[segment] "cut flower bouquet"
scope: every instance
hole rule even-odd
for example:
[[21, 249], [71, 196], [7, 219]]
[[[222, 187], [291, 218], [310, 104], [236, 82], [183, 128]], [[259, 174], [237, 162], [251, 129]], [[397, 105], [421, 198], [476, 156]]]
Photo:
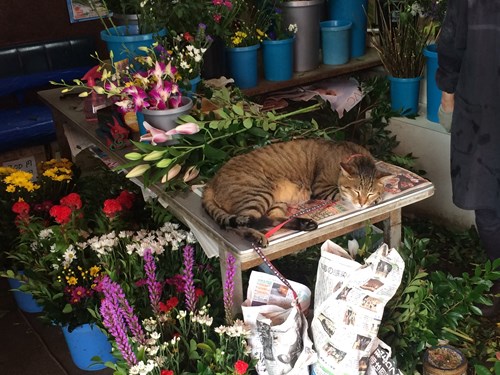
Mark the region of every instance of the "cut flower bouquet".
[[212, 37], [206, 34], [206, 25], [200, 22], [194, 35], [188, 32], [178, 34], [174, 31], [169, 31], [169, 36], [162, 39], [160, 45], [156, 48], [161, 51], [161, 56], [165, 56], [165, 60], [170, 60], [174, 66], [178, 67], [178, 73], [183, 81], [194, 79], [200, 75], [203, 60], [203, 56], [213, 41]]
[[85, 97], [93, 92], [104, 95], [109, 99], [123, 112], [137, 112], [143, 109], [158, 110], [176, 108], [182, 103], [182, 94], [178, 84], [180, 79], [177, 67], [172, 64], [171, 58], [161, 54], [165, 49], [156, 44], [151, 47], [138, 47], [141, 51], [145, 52], [146, 56], [135, 56], [134, 62], [126, 65], [114, 64], [113, 53], [110, 54], [111, 66], [100, 59], [98, 55], [94, 56], [101, 64], [93, 68], [99, 77], [99, 81], [93, 86], [80, 80], [74, 80], [74, 84], [70, 84], [63, 81], [59, 82], [51, 81], [51, 84], [64, 87], [63, 92], [67, 92], [77, 89], [83, 90], [78, 96]]

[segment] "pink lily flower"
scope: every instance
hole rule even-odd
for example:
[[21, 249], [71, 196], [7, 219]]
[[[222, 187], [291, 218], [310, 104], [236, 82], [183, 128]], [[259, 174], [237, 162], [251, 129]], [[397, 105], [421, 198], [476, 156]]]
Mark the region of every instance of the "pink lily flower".
[[200, 130], [199, 126], [195, 123], [187, 123], [179, 125], [173, 129], [166, 131], [156, 128], [149, 124], [148, 122], [144, 121], [143, 125], [148, 133], [140, 137], [140, 141], [147, 141], [154, 145], [168, 141], [173, 139], [173, 135], [180, 134], [195, 134]]

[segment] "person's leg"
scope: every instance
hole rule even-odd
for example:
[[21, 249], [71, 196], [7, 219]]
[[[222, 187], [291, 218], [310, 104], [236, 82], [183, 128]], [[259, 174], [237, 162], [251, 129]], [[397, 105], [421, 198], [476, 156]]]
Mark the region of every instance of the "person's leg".
[[487, 256], [492, 261], [500, 257], [500, 218], [494, 210], [481, 209], [475, 211], [475, 217], [476, 225], [480, 239], [485, 249]]
[[[480, 239], [488, 257], [492, 261], [500, 257], [500, 218], [494, 210], [475, 210], [476, 221], [476, 225]], [[498, 317], [500, 313], [500, 297], [497, 296], [500, 294], [500, 281], [496, 281], [490, 290], [490, 292], [493, 296], [493, 305], [482, 308], [483, 315], [490, 318]]]

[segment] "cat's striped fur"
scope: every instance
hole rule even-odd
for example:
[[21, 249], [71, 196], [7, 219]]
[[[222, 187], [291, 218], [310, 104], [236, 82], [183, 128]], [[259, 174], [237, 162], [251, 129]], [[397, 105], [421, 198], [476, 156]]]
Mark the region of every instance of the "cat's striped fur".
[[[374, 160], [368, 150], [356, 144], [348, 142], [335, 142], [322, 139], [301, 139], [269, 145], [235, 157], [222, 166], [205, 188], [202, 200], [203, 206], [208, 213], [221, 227], [234, 230], [251, 241], [266, 247], [267, 241], [261, 231], [265, 228], [274, 226], [286, 220], [286, 209], [288, 204], [295, 204], [312, 199], [331, 200], [339, 193], [341, 198], [350, 202], [357, 208], [366, 207], [375, 203], [381, 198], [384, 188], [383, 181], [386, 175], [376, 169]], [[298, 230], [315, 230], [318, 224], [312, 220], [303, 218], [295, 218], [284, 225], [286, 228]]]

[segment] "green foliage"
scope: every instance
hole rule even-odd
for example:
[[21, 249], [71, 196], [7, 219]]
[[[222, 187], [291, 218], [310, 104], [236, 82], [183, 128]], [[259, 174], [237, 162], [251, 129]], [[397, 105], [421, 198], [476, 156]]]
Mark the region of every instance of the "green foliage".
[[[143, 176], [146, 186], [161, 180], [167, 190], [175, 190], [187, 187], [186, 176], [193, 167], [200, 172], [198, 179], [191, 182], [198, 183], [212, 177], [222, 164], [232, 157], [276, 141], [285, 141], [297, 138], [322, 138], [342, 140], [347, 139], [366, 145], [377, 158], [387, 158], [396, 144], [396, 140], [386, 129], [388, 119], [395, 113], [390, 111], [387, 95], [380, 95], [387, 90], [387, 83], [379, 77], [364, 82], [362, 89], [366, 94], [357, 107], [345, 114], [341, 122], [336, 113], [320, 99], [316, 104], [294, 107], [290, 105], [284, 113], [273, 111], [262, 111], [262, 106], [244, 97], [238, 89], [224, 88], [208, 92], [208, 98], [216, 109], [204, 113], [198, 106], [189, 115], [181, 116], [180, 120], [185, 123], [189, 122], [196, 123], [200, 130], [196, 133], [179, 137], [176, 144], [168, 146], [134, 143], [137, 149], [125, 156], [130, 162], [120, 167], [130, 170], [128, 177]], [[180, 172], [172, 172], [181, 167]]]
[[[473, 337], [480, 324], [479, 318], [481, 314], [477, 304], [492, 303], [485, 296], [493, 281], [500, 278], [500, 260], [494, 263], [488, 262], [476, 265], [470, 273], [464, 272], [458, 277], [437, 269], [439, 249], [429, 251], [429, 239], [416, 237], [410, 228], [406, 227], [404, 231], [404, 241], [399, 250], [405, 261], [405, 270], [401, 286], [396, 294], [386, 306], [383, 320], [378, 336], [391, 346], [400, 368], [404, 373], [413, 373], [421, 363], [421, 355], [428, 345], [437, 345], [439, 340], [447, 340], [470, 354], [476, 344]], [[437, 270], [429, 272], [433, 268]]]

